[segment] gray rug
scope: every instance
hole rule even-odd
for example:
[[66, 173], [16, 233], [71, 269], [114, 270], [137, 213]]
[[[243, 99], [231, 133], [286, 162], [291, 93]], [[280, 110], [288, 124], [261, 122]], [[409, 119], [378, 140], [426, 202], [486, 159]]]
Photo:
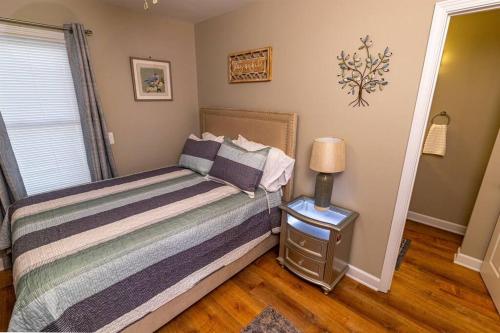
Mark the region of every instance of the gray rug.
[[411, 242], [411, 240], [407, 239], [403, 239], [401, 243], [396, 265], [396, 270], [399, 270], [400, 266], [401, 265], [408, 250], [410, 246]]
[[292, 323], [289, 321], [273, 308], [269, 306], [265, 309], [245, 328], [240, 333], [300, 333], [300, 331], [294, 327]]

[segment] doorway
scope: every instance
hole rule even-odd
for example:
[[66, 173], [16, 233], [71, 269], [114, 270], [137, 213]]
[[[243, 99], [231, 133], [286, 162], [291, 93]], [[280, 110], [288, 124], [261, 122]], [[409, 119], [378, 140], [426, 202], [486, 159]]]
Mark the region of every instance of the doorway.
[[[452, 17], [450, 21], [427, 127], [423, 150], [420, 158], [407, 219], [462, 235], [467, 235], [456, 262], [470, 268], [469, 263], [460, 261], [467, 256], [482, 261], [489, 240], [474, 234], [482, 233], [491, 234], [482, 226], [488, 221], [477, 221], [476, 214], [472, 215], [485, 172], [495, 143], [500, 125], [500, 68], [500, 25], [500, 9]], [[496, 214], [491, 220], [491, 229], [496, 221]], [[479, 270], [479, 266], [472, 269]], [[479, 242], [485, 244], [473, 244]]]
[[398, 255], [414, 185], [428, 122], [431, 111], [440, 65], [443, 59], [443, 52], [451, 17], [470, 14], [482, 11], [500, 9], [500, 1], [488, 0], [463, 1], [459, 0], [451, 0], [437, 3], [435, 9], [419, 91], [411, 130], [409, 139], [392, 223], [379, 289], [381, 291], [387, 292], [390, 288]]

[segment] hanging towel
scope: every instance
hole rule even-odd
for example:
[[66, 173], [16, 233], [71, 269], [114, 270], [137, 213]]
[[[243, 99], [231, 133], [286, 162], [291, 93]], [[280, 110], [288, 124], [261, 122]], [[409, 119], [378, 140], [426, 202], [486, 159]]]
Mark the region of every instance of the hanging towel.
[[446, 145], [447, 125], [441, 124], [432, 124], [427, 135], [424, 146], [423, 150], [423, 154], [432, 154], [437, 155], [444, 156], [446, 152]]

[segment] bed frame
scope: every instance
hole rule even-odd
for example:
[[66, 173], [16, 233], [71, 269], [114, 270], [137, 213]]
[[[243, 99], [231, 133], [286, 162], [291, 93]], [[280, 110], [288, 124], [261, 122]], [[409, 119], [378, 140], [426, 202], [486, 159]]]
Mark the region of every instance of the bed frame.
[[[240, 134], [251, 140], [282, 149], [288, 156], [295, 158], [297, 122], [297, 115], [293, 113], [281, 113], [218, 108], [200, 108], [200, 132], [210, 132], [216, 135], [222, 135], [235, 138]], [[125, 329], [124, 332], [152, 332], [160, 328], [244, 268], [279, 243], [279, 235], [270, 235], [245, 255], [228, 265], [221, 268], [205, 278], [188, 291], [178, 296]], [[293, 194], [293, 177], [283, 190], [283, 201], [290, 201]]]

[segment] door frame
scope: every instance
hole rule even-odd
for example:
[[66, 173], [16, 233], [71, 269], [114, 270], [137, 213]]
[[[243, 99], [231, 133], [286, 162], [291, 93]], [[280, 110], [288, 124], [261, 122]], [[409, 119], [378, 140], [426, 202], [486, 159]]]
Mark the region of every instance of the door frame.
[[405, 157], [391, 227], [378, 290], [387, 293], [391, 286], [402, 237], [406, 221], [423, 142], [432, 102], [450, 19], [453, 16], [500, 8], [500, 0], [449, 0], [436, 3], [432, 21], [424, 64], [420, 83]]

